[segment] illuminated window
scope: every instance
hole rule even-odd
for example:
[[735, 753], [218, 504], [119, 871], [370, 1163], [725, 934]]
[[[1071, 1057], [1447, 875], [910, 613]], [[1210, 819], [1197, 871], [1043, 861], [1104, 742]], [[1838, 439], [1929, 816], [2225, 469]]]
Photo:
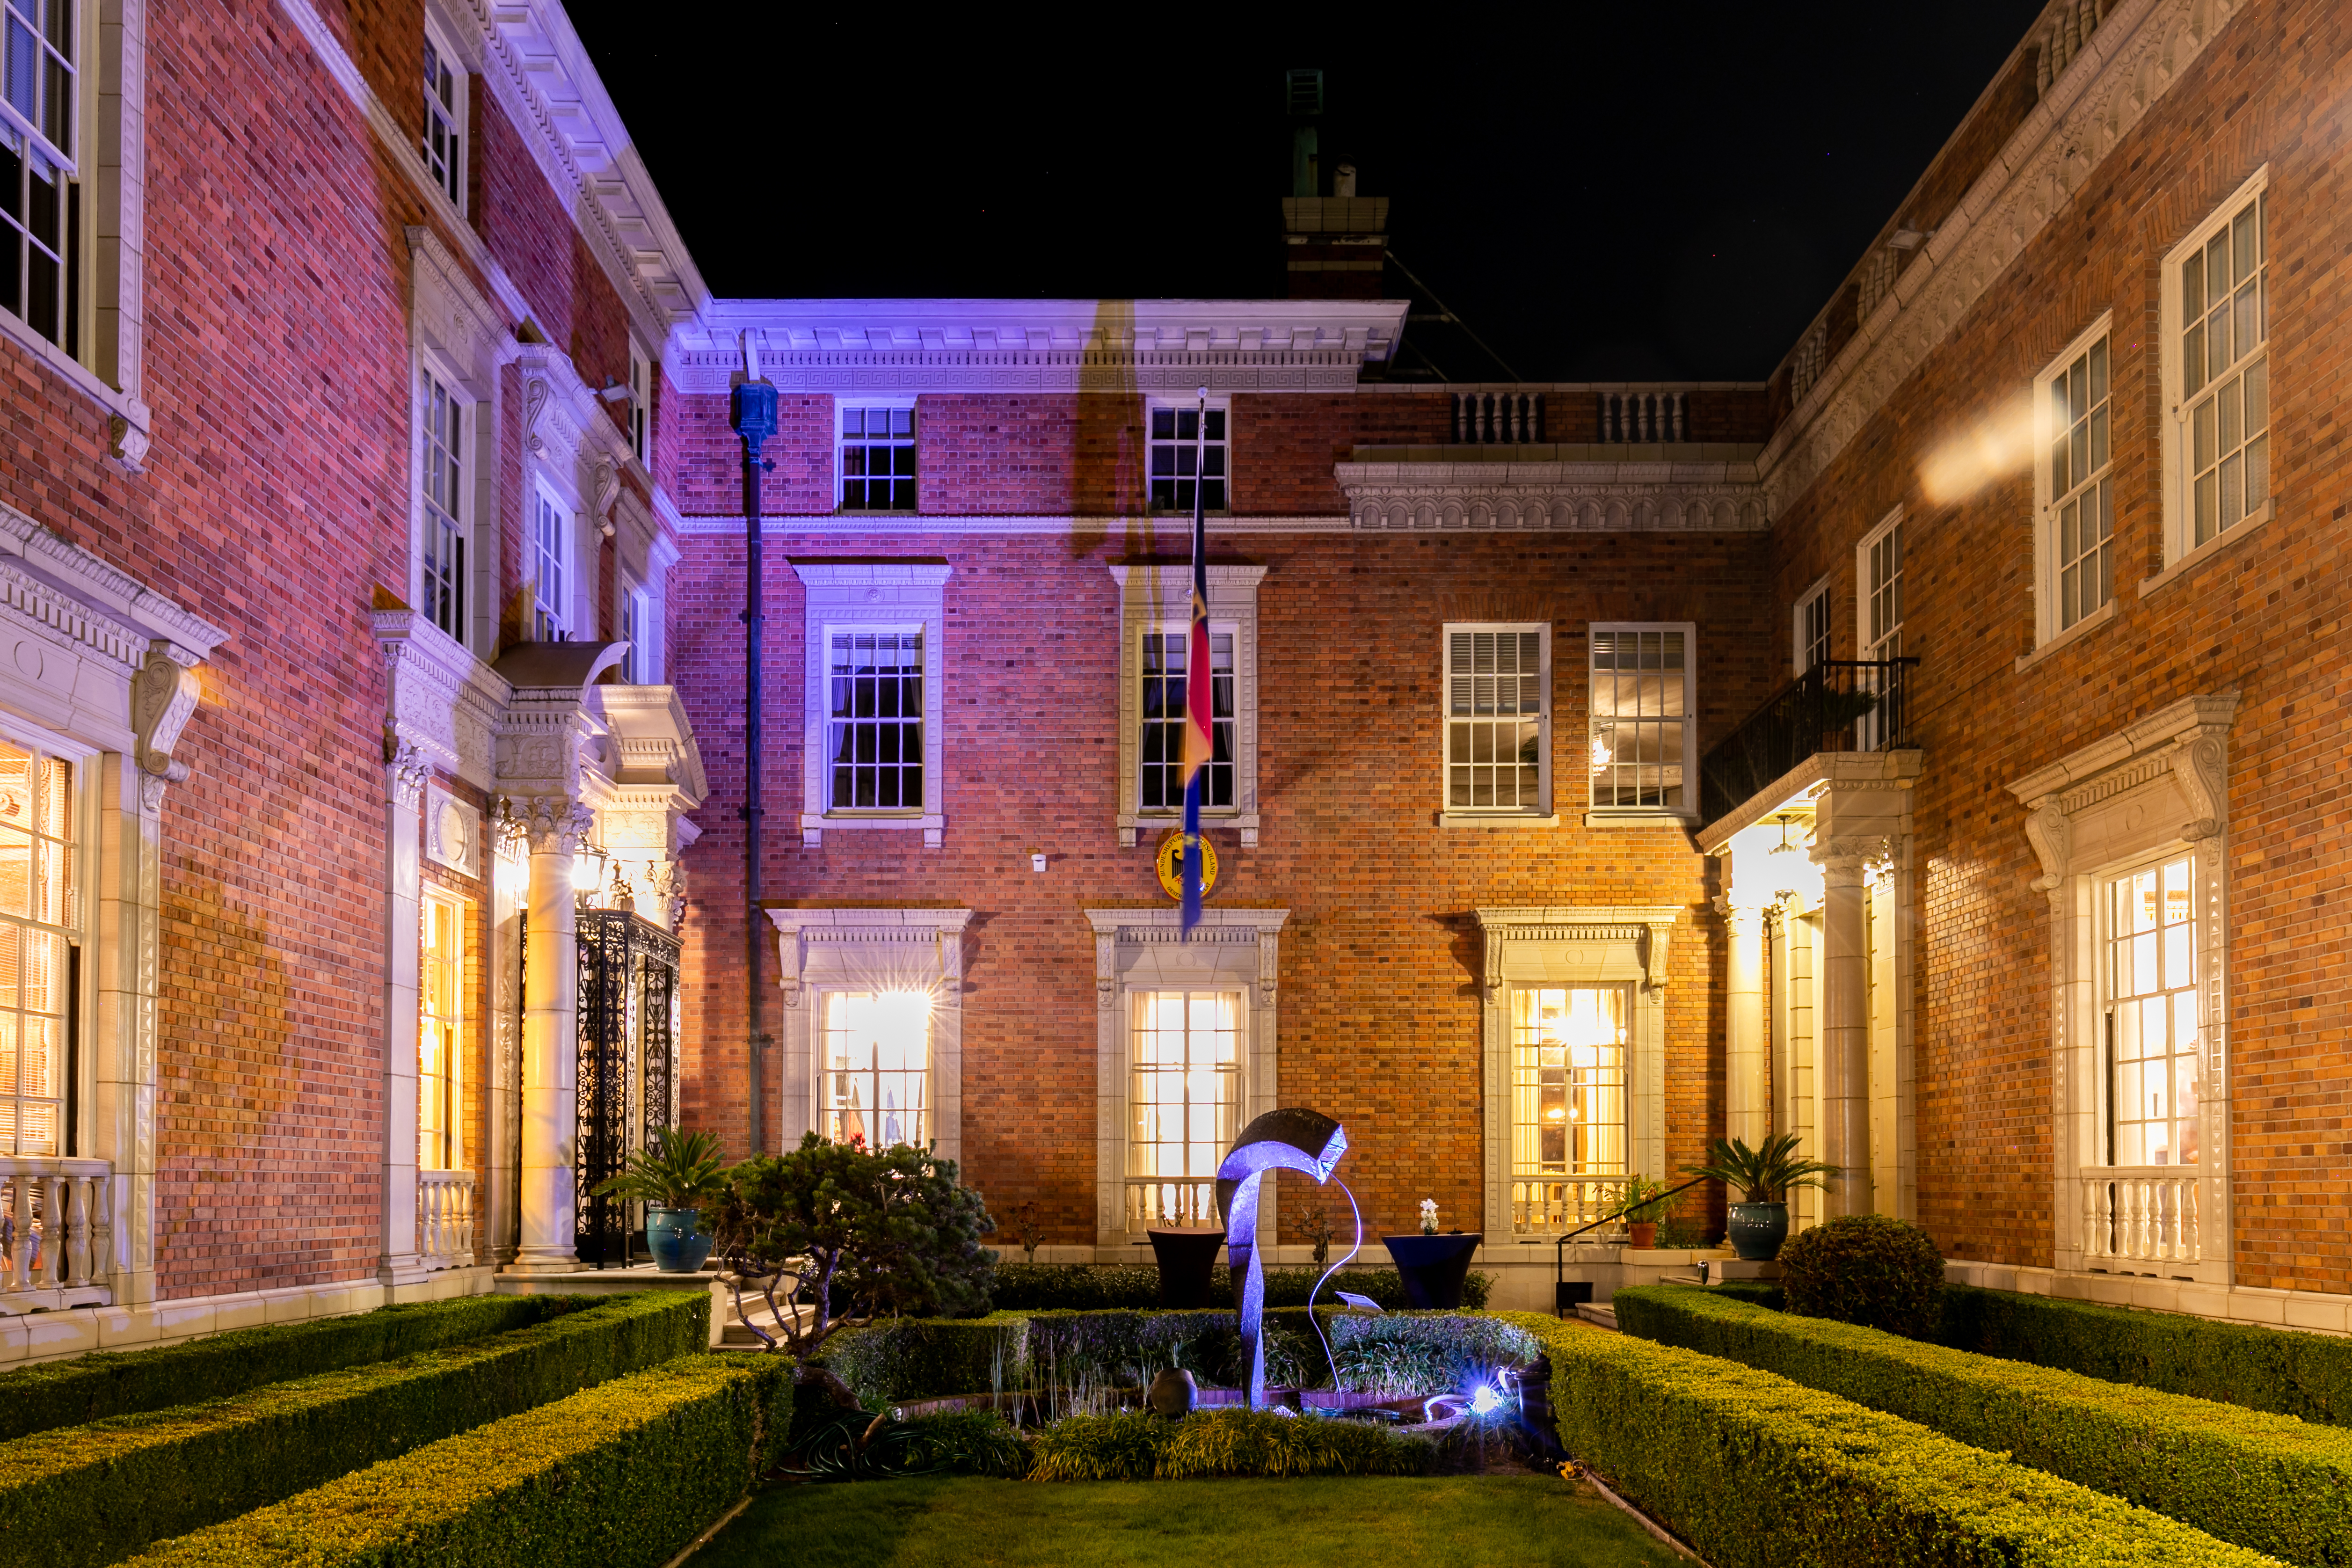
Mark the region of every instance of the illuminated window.
[[463, 122], [465, 74], [457, 65], [452, 52], [439, 46], [428, 31], [423, 45], [423, 79], [425, 115], [421, 151], [430, 177], [452, 203], [463, 208], [464, 175], [459, 126]]
[[427, 889], [422, 905], [424, 937], [419, 979], [420, 1008], [418, 1110], [420, 1169], [452, 1170], [464, 1168], [461, 1086], [465, 981], [466, 906], [458, 900]]
[[904, 1143], [923, 1147], [929, 1143], [929, 996], [923, 992], [830, 993], [824, 998], [825, 1061], [824, 1136], [835, 1142], [862, 1142], [872, 1148]]
[[2188, 545], [2201, 544], [2261, 510], [2269, 500], [2268, 421], [2266, 194], [2258, 189], [2230, 205], [2172, 264], [2178, 303], [2179, 388], [2186, 435], [2184, 475], [2190, 527]]
[[909, 403], [891, 405], [841, 405], [839, 447], [840, 507], [844, 510], [912, 511], [918, 510], [915, 409]]
[[568, 635], [564, 596], [569, 554], [570, 509], [543, 484], [533, 490], [532, 551], [536, 565], [533, 604], [533, 637], [543, 642], [564, 640]]
[[[1143, 632], [1141, 651], [1140, 809], [1146, 812], [1178, 812], [1184, 806], [1183, 740], [1186, 719], [1186, 629]], [[1213, 760], [1207, 765], [1202, 781], [1202, 805], [1206, 809], [1229, 809], [1234, 802], [1234, 633], [1212, 623], [1210, 635]]]
[[1446, 626], [1444, 633], [1446, 811], [1546, 815], [1549, 809], [1549, 627], [1531, 626]]
[[1831, 658], [1830, 584], [1826, 576], [1798, 603], [1794, 615], [1793, 668], [1799, 676], [1828, 661]]
[[1555, 1176], [1622, 1175], [1626, 1173], [1628, 999], [1625, 985], [1570, 988], [1515, 986], [1512, 994], [1512, 1068], [1513, 1179]]
[[1154, 406], [1150, 411], [1150, 507], [1155, 510], [1190, 513], [1196, 505], [1196, 483], [1205, 487], [1200, 504], [1209, 512], [1228, 510], [1228, 411], [1213, 402], [1203, 415], [1198, 405]]
[[65, 1123], [73, 944], [78, 931], [72, 764], [35, 749], [0, 741], [0, 1152], [29, 1156], [67, 1153]]
[[76, 359], [80, 357], [82, 189], [76, 163], [75, 133], [79, 81], [74, 0], [5, 0], [0, 6], [0, 309], [7, 310]]
[[2106, 885], [2106, 1163], [2120, 1166], [2182, 1165], [2199, 1163], [2198, 1123], [2202, 1072], [2198, 1018], [2193, 860], [2186, 854], [2110, 879]]
[[427, 616], [437, 627], [461, 642], [467, 640], [465, 616], [467, 558], [462, 493], [465, 406], [430, 369], [419, 372], [419, 413], [422, 438], [423, 602]]
[[[1857, 642], [1861, 659], [1874, 663], [1905, 658], [1906, 585], [1905, 581], [1905, 520], [1900, 506], [1867, 534], [1857, 547]], [[1889, 735], [1888, 714], [1876, 707], [1854, 721], [1854, 744], [1856, 750], [1874, 751], [1885, 742]], [[1875, 693], [1889, 681], [1882, 670], [1857, 670], [1857, 690]]]
[[[1236, 1133], [1240, 1092], [1240, 998], [1230, 991], [1134, 993], [1129, 1176], [1209, 1183]], [[1213, 1210], [1197, 1223], [1215, 1225]]]
[[2115, 501], [2111, 467], [2109, 342], [2104, 322], [2053, 365], [2040, 381], [2044, 446], [2039, 475], [2049, 575], [2046, 581], [2054, 596], [2053, 633], [2072, 626], [2109, 602], [2113, 593]]
[[1596, 625], [1591, 628], [1589, 715], [1591, 809], [1599, 813], [1688, 815], [1696, 803], [1687, 783], [1692, 770], [1691, 716], [1694, 710], [1695, 626], [1691, 625]]

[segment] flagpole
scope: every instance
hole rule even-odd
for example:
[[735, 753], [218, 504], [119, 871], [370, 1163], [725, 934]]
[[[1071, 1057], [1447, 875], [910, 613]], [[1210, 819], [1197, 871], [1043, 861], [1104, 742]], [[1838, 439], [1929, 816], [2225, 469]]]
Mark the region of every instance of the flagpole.
[[1200, 814], [1207, 767], [1213, 755], [1213, 680], [1206, 600], [1205, 468], [1206, 386], [1199, 390], [1196, 420], [1192, 558], [1192, 592], [1186, 649], [1185, 803], [1181, 925], [1186, 941], [1202, 918], [1204, 868]]

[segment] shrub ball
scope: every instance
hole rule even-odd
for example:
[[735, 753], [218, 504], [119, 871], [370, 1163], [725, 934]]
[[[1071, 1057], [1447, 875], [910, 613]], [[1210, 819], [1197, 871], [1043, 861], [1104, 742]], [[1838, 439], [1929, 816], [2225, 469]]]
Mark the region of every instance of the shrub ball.
[[1824, 1318], [1878, 1329], [1916, 1340], [1931, 1339], [1937, 1331], [1945, 1263], [1929, 1236], [1911, 1224], [1883, 1215], [1842, 1215], [1800, 1234], [1786, 1244], [1780, 1257], [1787, 1310], [1797, 1315]]

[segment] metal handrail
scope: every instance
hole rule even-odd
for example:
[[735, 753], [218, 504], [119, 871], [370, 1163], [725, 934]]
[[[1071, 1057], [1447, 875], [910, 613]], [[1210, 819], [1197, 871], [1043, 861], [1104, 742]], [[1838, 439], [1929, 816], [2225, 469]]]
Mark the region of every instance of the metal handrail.
[[1645, 1207], [1671, 1197], [1713, 1178], [1702, 1174], [1666, 1191], [1626, 1205], [1615, 1212], [1560, 1236], [1556, 1241], [1556, 1285], [1564, 1282], [1564, 1247], [1570, 1239], [1621, 1217], [1635, 1207]]

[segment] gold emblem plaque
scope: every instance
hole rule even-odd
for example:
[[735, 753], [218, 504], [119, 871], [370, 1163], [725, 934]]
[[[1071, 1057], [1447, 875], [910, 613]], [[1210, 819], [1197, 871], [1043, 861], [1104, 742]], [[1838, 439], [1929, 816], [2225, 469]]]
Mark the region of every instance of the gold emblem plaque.
[[[1181, 829], [1169, 831], [1160, 842], [1156, 856], [1156, 866], [1159, 880], [1164, 891], [1172, 900], [1182, 900], [1181, 863], [1185, 836]], [[1218, 873], [1218, 858], [1213, 844], [1203, 833], [1201, 839], [1202, 858], [1202, 889], [1204, 897], [1214, 886]]]

